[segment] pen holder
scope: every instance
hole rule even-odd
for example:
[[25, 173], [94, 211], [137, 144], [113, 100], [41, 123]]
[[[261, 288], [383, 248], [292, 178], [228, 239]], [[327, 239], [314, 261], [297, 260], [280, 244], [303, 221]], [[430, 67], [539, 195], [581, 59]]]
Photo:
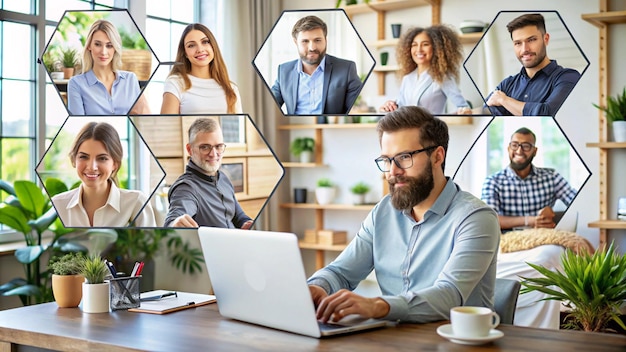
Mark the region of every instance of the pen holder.
[[140, 307], [140, 292], [139, 285], [141, 276], [136, 276], [132, 277], [110, 278], [110, 304], [111, 310], [116, 310], [134, 308]]

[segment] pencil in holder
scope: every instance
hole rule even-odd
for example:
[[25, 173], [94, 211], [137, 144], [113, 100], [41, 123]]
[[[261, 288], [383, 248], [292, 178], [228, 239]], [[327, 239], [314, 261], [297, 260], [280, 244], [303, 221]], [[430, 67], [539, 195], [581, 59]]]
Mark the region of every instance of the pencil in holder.
[[141, 276], [136, 276], [132, 277], [128, 277], [110, 278], [110, 304], [111, 310], [119, 310], [123, 309], [136, 308], [140, 307], [140, 290], [139, 285]]

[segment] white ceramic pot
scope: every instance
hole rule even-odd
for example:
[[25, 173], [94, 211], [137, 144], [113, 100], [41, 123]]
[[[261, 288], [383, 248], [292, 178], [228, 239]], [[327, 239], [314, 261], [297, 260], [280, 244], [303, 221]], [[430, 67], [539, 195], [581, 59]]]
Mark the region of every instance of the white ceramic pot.
[[82, 308], [83, 312], [88, 313], [102, 313], [109, 312], [110, 306], [110, 283], [108, 282], [103, 283], [99, 284], [88, 284], [85, 282], [83, 282], [83, 293]]
[[354, 194], [353, 192], [352, 197], [354, 206], [355, 205], [360, 205], [365, 204], [365, 194]]
[[316, 199], [318, 203], [319, 204], [323, 205], [332, 203], [333, 200], [335, 196], [335, 188], [333, 187], [318, 187], [315, 191]]
[[64, 79], [64, 73], [59, 71], [55, 71], [50, 73], [51, 78], [53, 81], [62, 80]]
[[613, 139], [616, 142], [626, 142], [626, 121], [613, 121], [611, 125], [612, 125]]
[[309, 151], [302, 151], [300, 155], [300, 162], [303, 163], [308, 163], [312, 162], [313, 157], [313, 153]]

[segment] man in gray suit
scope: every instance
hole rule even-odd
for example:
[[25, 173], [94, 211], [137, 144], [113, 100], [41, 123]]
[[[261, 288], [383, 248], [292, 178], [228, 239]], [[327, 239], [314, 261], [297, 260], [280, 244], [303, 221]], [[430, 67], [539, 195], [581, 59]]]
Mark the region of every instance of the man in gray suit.
[[298, 49], [300, 59], [287, 62], [279, 65], [278, 77], [271, 90], [280, 108], [285, 104], [286, 114], [293, 115], [347, 114], [354, 103], [362, 87], [354, 62], [326, 55], [327, 40], [327, 28], [326, 23], [316, 16], [306, 16], [297, 21], [292, 30], [292, 37]]

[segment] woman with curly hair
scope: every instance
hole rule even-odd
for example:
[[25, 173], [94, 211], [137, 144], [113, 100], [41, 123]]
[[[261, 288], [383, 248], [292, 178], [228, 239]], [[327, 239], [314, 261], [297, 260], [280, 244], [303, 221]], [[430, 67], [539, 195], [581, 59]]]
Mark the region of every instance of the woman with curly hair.
[[171, 70], [165, 82], [161, 114], [197, 114], [220, 113], [234, 114], [243, 112], [238, 90], [236, 85], [230, 81], [228, 72], [215, 38], [210, 30], [204, 25], [197, 23], [187, 25], [181, 36], [177, 50], [176, 63]]
[[400, 68], [400, 72], [403, 76], [398, 99], [387, 101], [379, 110], [383, 112], [390, 112], [395, 110], [400, 106], [420, 106], [425, 108], [433, 114], [444, 114], [448, 98], [457, 108], [456, 114], [468, 114], [472, 111], [457, 85], [460, 74], [460, 67], [463, 57], [462, 45], [457, 34], [450, 28], [444, 25], [434, 25], [426, 28], [413, 28], [406, 32], [400, 40], [396, 49], [396, 56]]

